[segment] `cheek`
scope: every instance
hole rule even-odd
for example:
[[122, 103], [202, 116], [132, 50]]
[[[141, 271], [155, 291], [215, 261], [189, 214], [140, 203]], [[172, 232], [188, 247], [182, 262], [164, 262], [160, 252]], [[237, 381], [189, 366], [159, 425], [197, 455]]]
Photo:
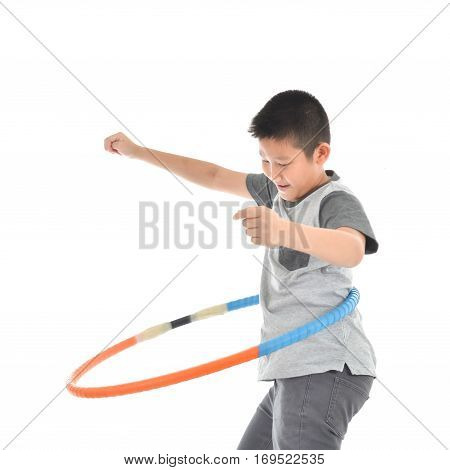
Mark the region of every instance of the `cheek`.
[[295, 169], [296, 168], [289, 168], [283, 172], [284, 174], [284, 178], [288, 183], [292, 185], [296, 184], [299, 178], [298, 179], [298, 174]]
[[304, 184], [305, 178], [305, 170], [299, 166], [292, 166], [286, 174], [286, 178], [287, 178], [290, 184], [297, 186], [301, 186]]

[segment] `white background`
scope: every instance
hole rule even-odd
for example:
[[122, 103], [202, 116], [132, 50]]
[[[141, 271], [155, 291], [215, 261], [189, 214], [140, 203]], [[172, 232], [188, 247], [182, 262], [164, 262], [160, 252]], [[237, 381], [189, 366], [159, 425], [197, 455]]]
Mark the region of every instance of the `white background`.
[[[261, 264], [265, 248], [242, 246], [240, 221], [231, 222], [223, 211], [216, 220], [220, 245], [215, 249], [163, 247], [138, 249], [138, 201], [170, 202], [235, 201], [237, 207], [246, 201], [184, 182], [192, 195], [167, 171], [103, 151], [103, 138], [127, 128], [148, 147], [209, 161], [238, 171], [261, 172], [257, 141], [247, 132], [251, 119], [273, 94], [289, 89], [308, 90], [320, 100], [332, 120], [332, 152], [325, 168], [335, 170], [363, 203], [381, 247], [376, 255], [367, 256], [354, 271], [354, 285], [359, 289], [364, 328], [376, 352], [378, 377], [363, 411], [352, 420], [339, 457], [329, 452], [329, 462], [379, 467], [382, 463], [434, 462], [446, 455], [442, 445], [416, 420], [420, 421], [446, 445], [450, 444], [448, 403], [449, 311], [447, 299], [449, 263], [448, 154], [449, 102], [448, 38], [450, 8], [441, 15], [342, 112], [338, 114], [445, 5], [441, 2], [301, 2], [113, 1], [5, 1], [22, 25], [4, 7], [0, 7], [0, 159], [0, 179], [1, 443], [3, 448], [55, 397], [54, 401], [0, 454], [11, 469], [38, 463], [69, 468], [92, 463], [120, 469], [123, 455], [183, 454], [236, 455], [235, 449], [253, 413], [271, 384], [256, 381], [257, 361], [170, 387], [122, 397], [93, 400], [76, 398], [63, 389], [73, 369], [105, 347], [152, 298], [157, 297], [113, 342], [117, 342], [155, 324], [184, 316], [201, 308], [258, 293]], [[100, 385], [143, 379], [227, 355], [258, 344], [262, 317], [258, 306], [182, 328], [128, 351], [91, 372], [79, 384]], [[37, 38], [98, 98], [98, 102], [39, 42]], [[225, 248], [226, 228], [232, 225], [233, 249]], [[163, 292], [159, 293], [195, 255], [199, 256]], [[117, 122], [100, 101], [124, 124]]]

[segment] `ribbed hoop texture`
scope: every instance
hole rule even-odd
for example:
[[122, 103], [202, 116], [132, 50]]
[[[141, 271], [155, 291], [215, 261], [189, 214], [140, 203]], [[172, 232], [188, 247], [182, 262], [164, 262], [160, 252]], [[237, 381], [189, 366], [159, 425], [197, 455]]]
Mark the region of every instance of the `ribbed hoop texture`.
[[340, 320], [345, 316], [354, 310], [359, 300], [359, 292], [356, 288], [352, 288], [349, 293], [345, 301], [340, 305], [317, 319], [298, 328], [264, 342], [259, 345], [259, 357], [264, 356], [304, 339], [316, 333], [326, 327]]

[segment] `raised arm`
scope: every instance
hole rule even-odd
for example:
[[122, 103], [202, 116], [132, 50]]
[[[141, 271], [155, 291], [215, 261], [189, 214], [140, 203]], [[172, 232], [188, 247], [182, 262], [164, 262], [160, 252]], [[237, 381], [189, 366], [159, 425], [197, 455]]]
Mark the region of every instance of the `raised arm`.
[[167, 169], [179, 176], [196, 184], [203, 186], [207, 188], [232, 194], [250, 199], [252, 198], [246, 187], [246, 173], [229, 170], [213, 163], [169, 153], [136, 145], [123, 133], [120, 132], [105, 139], [104, 144], [105, 150], [132, 158], [136, 158], [154, 165], [161, 168]]
[[250, 199], [252, 198], [246, 186], [246, 179], [247, 173], [234, 171], [209, 162], [164, 152], [152, 149], [151, 150], [144, 147], [139, 147], [137, 155], [137, 158], [162, 167], [161, 163], [151, 154], [154, 154], [160, 160], [175, 174], [195, 183], [213, 190], [224, 192]]

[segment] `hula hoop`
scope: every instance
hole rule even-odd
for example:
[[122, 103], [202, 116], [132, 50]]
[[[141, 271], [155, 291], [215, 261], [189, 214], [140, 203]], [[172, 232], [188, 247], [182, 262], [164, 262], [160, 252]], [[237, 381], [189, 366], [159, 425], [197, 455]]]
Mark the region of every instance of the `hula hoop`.
[[96, 387], [80, 387], [75, 384], [86, 372], [105, 360], [138, 343], [158, 336], [178, 327], [230, 311], [258, 304], [259, 300], [259, 295], [244, 298], [207, 308], [187, 316], [151, 327], [134, 336], [124, 340], [108, 348], [84, 363], [71, 374], [70, 381], [66, 387], [69, 392], [77, 397], [88, 398], [102, 398], [141, 392], [171, 385], [203, 376], [264, 356], [311, 336], [326, 327], [340, 320], [354, 310], [359, 300], [359, 291], [353, 287], [344, 301], [338, 306], [309, 323], [235, 354], [172, 373], [138, 381], [108, 386]]

